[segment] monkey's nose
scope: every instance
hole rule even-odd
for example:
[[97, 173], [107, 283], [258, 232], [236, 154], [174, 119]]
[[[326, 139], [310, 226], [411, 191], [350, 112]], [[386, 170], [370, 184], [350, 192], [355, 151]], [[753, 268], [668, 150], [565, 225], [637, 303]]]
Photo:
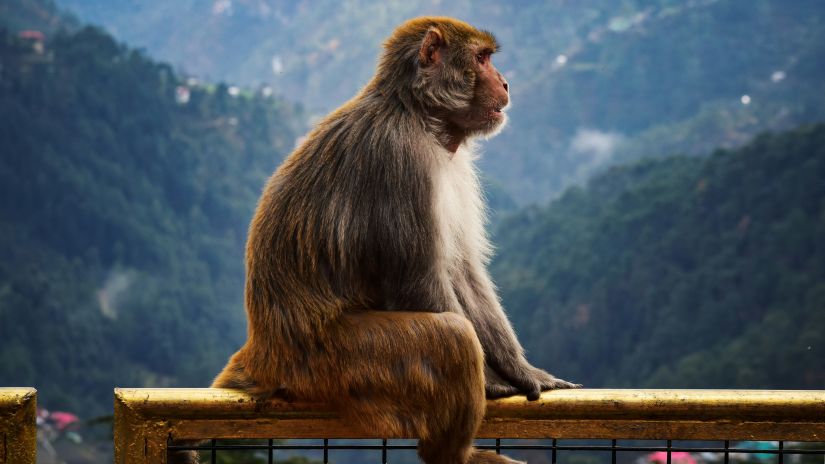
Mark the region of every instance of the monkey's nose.
[[507, 82], [505, 81], [503, 84], [503, 86], [506, 92], [509, 92], [509, 86]]

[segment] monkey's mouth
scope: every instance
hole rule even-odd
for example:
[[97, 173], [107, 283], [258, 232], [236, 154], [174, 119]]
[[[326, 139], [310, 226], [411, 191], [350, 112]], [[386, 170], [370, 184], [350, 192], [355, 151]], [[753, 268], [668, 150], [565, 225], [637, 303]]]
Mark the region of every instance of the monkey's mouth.
[[498, 118], [503, 117], [503, 113], [504, 107], [494, 107], [489, 110], [489, 113], [490, 117], [494, 118]]

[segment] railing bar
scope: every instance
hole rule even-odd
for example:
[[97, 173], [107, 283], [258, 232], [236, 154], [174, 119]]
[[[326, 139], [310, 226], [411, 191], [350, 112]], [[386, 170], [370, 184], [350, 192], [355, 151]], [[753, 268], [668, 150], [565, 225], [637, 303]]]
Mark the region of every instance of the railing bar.
[[724, 464], [729, 464], [729, 451], [730, 441], [725, 439], [724, 444]]
[[557, 439], [554, 438], [552, 441], [552, 458], [551, 462], [552, 464], [556, 464], [557, 460]]
[[[734, 448], [670, 447], [624, 446], [615, 446], [616, 451], [666, 451], [669, 449], [674, 452], [716, 452], [721, 453], [727, 451], [734, 453], [749, 454], [779, 454], [780, 450], [759, 450]], [[591, 445], [571, 446], [559, 445], [555, 448], [561, 451], [608, 451], [614, 449], [610, 446]], [[529, 450], [550, 450], [554, 449], [552, 446], [542, 445], [502, 445], [500, 449], [505, 450], [511, 449], [516, 450], [522, 449]], [[821, 454], [825, 453], [825, 449], [790, 449], [786, 448], [781, 452], [785, 454]], [[477, 448], [484, 449], [494, 449], [493, 445], [478, 445]]]
[[211, 443], [211, 458], [210, 460], [211, 464], [217, 464], [217, 453], [216, 444], [217, 440], [212, 438]]
[[323, 443], [323, 462], [324, 464], [328, 464], [329, 460], [328, 458], [329, 448], [329, 439], [324, 439]]
[[496, 438], [495, 441], [495, 450], [497, 455], [500, 455], [501, 453], [501, 440], [500, 438]]
[[382, 442], [382, 464], [387, 464], [387, 439], [383, 439]]
[[780, 440], [778, 444], [778, 449], [779, 453], [778, 456], [778, 462], [779, 464], [783, 464], [784, 460], [783, 447], [784, 449], [784, 441]]
[[[326, 449], [335, 450], [382, 450], [382, 445], [330, 445]], [[261, 450], [265, 451], [269, 448], [265, 445], [215, 445], [213, 449], [220, 450]], [[325, 446], [319, 445], [281, 445], [283, 446], [273, 445], [272, 450], [323, 450]], [[191, 450], [200, 451], [213, 450], [212, 446], [206, 445], [204, 446], [191, 447], [183, 446], [169, 446], [168, 450]], [[418, 448], [414, 445], [387, 445], [387, 450], [414, 450]], [[493, 449], [493, 446], [479, 446], [479, 448], [488, 449]]]
[[617, 460], [617, 440], [613, 439], [611, 443], [611, 464], [616, 464]]
[[268, 442], [268, 464], [273, 464], [274, 462], [274, 454], [273, 443], [273, 439], [269, 439]]
[[[559, 446], [555, 449], [562, 451], [608, 451], [613, 449], [608, 446]], [[502, 450], [552, 450], [554, 447], [543, 445], [502, 445]], [[727, 450], [724, 448], [711, 448], [671, 447], [669, 451], [676, 452], [714, 452], [721, 453]], [[614, 449], [621, 452], [630, 451], [668, 451], [667, 447], [647, 447], [618, 446]], [[727, 451], [744, 454], [779, 454], [780, 450], [760, 450], [748, 449], [728, 448]], [[821, 454], [825, 453], [825, 449], [784, 449], [783, 454]], [[495, 449], [491, 446], [478, 445], [477, 448], [484, 449]]]
[[[613, 446], [599, 445], [583, 445], [579, 446], [565, 445], [550, 446], [546, 445], [529, 445], [503, 444], [499, 447], [503, 450], [544, 450], [575, 451], [607, 451], [612, 450]], [[322, 450], [326, 449], [339, 450], [379, 450], [383, 447], [379, 445], [333, 445], [329, 446], [315, 445], [273, 445], [272, 450]], [[671, 447], [670, 450], [674, 452], [716, 452], [721, 453], [726, 452], [746, 454], [779, 454], [780, 450], [762, 450], [731, 448]], [[220, 451], [225, 450], [265, 450], [270, 449], [265, 445], [248, 445], [237, 444], [233, 445], [223, 445], [185, 446], [169, 445], [168, 450], [188, 450], [203, 451], [215, 449]], [[618, 446], [614, 447], [618, 451], [644, 451], [648, 452], [661, 451], [667, 451], [668, 447], [626, 446]], [[784, 448], [781, 452], [785, 454], [825, 454], [825, 449], [800, 449]], [[416, 445], [397, 445], [387, 444], [387, 450], [416, 450]], [[495, 450], [495, 445], [476, 445], [478, 449]]]
[[671, 464], [671, 462], [672, 454], [671, 456], [672, 450], [672, 440], [667, 440], [667, 464]]

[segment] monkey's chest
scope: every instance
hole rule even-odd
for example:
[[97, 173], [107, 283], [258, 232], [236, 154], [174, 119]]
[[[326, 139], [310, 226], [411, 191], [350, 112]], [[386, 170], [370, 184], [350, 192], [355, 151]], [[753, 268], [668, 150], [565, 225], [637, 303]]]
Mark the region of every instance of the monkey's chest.
[[484, 230], [484, 206], [477, 174], [469, 154], [459, 150], [452, 159], [442, 163], [434, 173], [433, 180], [433, 200], [438, 238], [437, 240], [441, 257], [450, 267], [459, 266], [474, 253], [484, 253], [487, 247], [486, 236]]

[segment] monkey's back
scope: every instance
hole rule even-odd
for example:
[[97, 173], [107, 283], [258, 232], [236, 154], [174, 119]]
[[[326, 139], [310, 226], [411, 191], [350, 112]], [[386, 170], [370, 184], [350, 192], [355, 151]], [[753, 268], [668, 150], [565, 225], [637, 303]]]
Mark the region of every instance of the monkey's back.
[[424, 133], [421, 121], [416, 120], [400, 106], [361, 95], [320, 122], [304, 143], [291, 153], [267, 183], [250, 227], [246, 256], [247, 264], [246, 305], [251, 329], [280, 334], [296, 340], [322, 335], [325, 323], [347, 309], [422, 309], [418, 297], [407, 290], [429, 264], [436, 252], [432, 238], [437, 232], [432, 216], [431, 141], [421, 137]]

